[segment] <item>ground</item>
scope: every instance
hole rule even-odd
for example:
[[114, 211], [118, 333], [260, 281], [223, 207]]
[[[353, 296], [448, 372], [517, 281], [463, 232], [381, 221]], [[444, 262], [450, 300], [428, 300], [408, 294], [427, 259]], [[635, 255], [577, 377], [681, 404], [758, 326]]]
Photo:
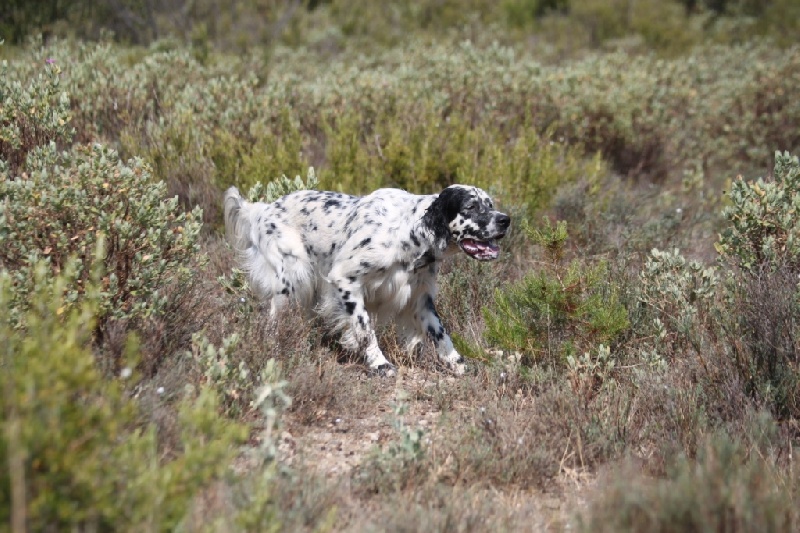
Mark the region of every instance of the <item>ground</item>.
[[[328, 480], [345, 480], [379, 448], [384, 450], [397, 433], [391, 422], [399, 393], [412, 398], [432, 398], [443, 382], [452, 382], [460, 378], [425, 369], [402, 369], [395, 380], [369, 377], [361, 369], [354, 367], [348, 372], [354, 380], [378, 380], [380, 393], [369, 412], [365, 416], [352, 417], [338, 411], [318, 410], [315, 421], [310, 423], [289, 412], [284, 420], [285, 428], [280, 437], [279, 452], [281, 461], [289, 466], [300, 462]], [[576, 512], [585, 502], [585, 495], [593, 484], [594, 476], [568, 467], [563, 467], [558, 477], [547, 490], [531, 487], [484, 488], [472, 495], [499, 508], [501, 514], [509, 516], [521, 531], [559, 531], [567, 529]], [[410, 428], [421, 428], [424, 432], [428, 453], [436, 455], [442, 413], [431, 400], [417, 400], [407, 402], [408, 409], [402, 416], [404, 424]], [[351, 526], [355, 530], [362, 526], [358, 518], [363, 511], [363, 502], [356, 499], [347, 499], [354, 508], [338, 510], [342, 516], [348, 516], [355, 521]], [[465, 402], [454, 402], [449, 409], [455, 410], [472, 408]], [[443, 457], [439, 460], [446, 462], [453, 458]]]

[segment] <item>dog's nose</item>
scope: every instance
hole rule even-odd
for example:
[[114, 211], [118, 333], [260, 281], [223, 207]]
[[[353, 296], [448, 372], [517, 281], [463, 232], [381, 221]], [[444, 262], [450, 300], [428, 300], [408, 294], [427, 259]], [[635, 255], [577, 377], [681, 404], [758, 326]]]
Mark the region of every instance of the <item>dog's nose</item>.
[[502, 229], [507, 229], [510, 225], [511, 220], [510, 216], [503, 214], [501, 214], [497, 216], [496, 221], [497, 226]]

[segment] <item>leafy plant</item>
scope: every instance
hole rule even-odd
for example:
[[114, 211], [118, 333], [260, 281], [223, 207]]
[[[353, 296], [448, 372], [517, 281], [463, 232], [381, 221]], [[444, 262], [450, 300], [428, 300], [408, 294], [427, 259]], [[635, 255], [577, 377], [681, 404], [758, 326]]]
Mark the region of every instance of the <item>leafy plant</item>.
[[35, 149], [47, 146], [52, 142], [62, 144], [71, 140], [74, 129], [69, 124], [71, 117], [69, 98], [62, 88], [60, 79], [61, 69], [52, 59], [47, 59], [41, 66], [41, 70], [31, 78], [24, 81], [11, 74], [7, 60], [0, 63], [0, 174], [8, 173], [6, 179], [15, 177], [23, 168], [29, 153]]
[[[123, 163], [116, 152], [99, 145], [58, 153], [53, 145], [39, 152], [28, 160], [26, 177], [0, 180], [0, 238], [6, 244], [0, 251], [0, 265], [13, 272], [15, 295], [8, 309], [12, 317], [20, 317], [26, 306], [33, 279], [32, 266], [41, 258], [48, 263], [52, 276], [61, 271], [69, 257], [77, 255], [78, 261], [65, 303], [70, 306], [81, 298], [93, 262], [103, 262], [107, 274], [102, 281], [102, 297], [99, 303], [99, 328], [108, 319], [140, 319], [159, 312], [165, 305], [163, 285], [187, 280], [191, 273], [188, 264], [198, 256], [199, 209], [186, 213], [179, 208], [177, 198], [165, 199], [166, 187], [163, 182], [153, 182], [147, 166], [139, 159]], [[104, 257], [93, 256], [94, 245], [102, 233], [107, 241]]]
[[678, 250], [668, 251], [652, 249], [640, 273], [636, 296], [638, 301], [635, 326], [636, 333], [644, 340], [642, 344], [652, 363], [675, 353], [684, 353], [680, 348], [689, 345], [701, 358], [708, 347], [708, 337], [719, 310], [716, 303], [720, 283], [715, 269], [704, 265], [698, 261], [688, 261]]
[[[0, 469], [0, 520], [28, 529], [127, 529], [172, 530], [183, 521], [195, 497], [213, 482], [222, 478], [228, 464], [247, 435], [245, 426], [219, 418], [217, 397], [208, 387], [187, 395], [179, 407], [180, 447], [164, 458], [155, 427], [141, 424], [138, 406], [128, 389], [129, 371], [110, 379], [104, 378], [96, 366], [90, 346], [95, 321], [103, 299], [96, 275], [87, 282], [85, 297], [76, 305], [67, 305], [78, 263], [67, 261], [61, 274], [53, 276], [50, 265], [42, 261], [31, 266], [33, 281], [29, 295], [30, 305], [21, 321], [26, 326], [22, 332], [9, 313], [0, 315], [0, 329], [2, 364], [0, 407], [3, 431], [0, 435], [0, 454], [8, 468]], [[9, 272], [0, 272], [0, 305], [6, 310], [13, 304], [17, 288]], [[127, 364], [132, 366], [137, 355], [135, 343], [128, 343]]]
[[315, 189], [318, 184], [318, 180], [313, 167], [309, 167], [305, 182], [297, 175], [293, 181], [284, 175], [279, 178], [269, 182], [265, 185], [260, 181], [256, 183], [246, 192], [247, 199], [253, 202], [258, 201], [270, 203], [287, 194], [297, 191]]
[[607, 264], [601, 261], [594, 264], [588, 264], [578, 258], [567, 263], [562, 257], [567, 236], [566, 222], [560, 222], [554, 226], [547, 219], [540, 228], [525, 228], [531, 239], [544, 249], [545, 258], [540, 271], [527, 274], [520, 282], [495, 291], [495, 306], [484, 308], [487, 340], [505, 349], [522, 351], [528, 364], [538, 361], [545, 361], [560, 366], [564, 365], [569, 357], [577, 357], [596, 348], [600, 344], [610, 345], [629, 325], [626, 308], [619, 302], [618, 289], [612, 281]]
[[800, 333], [796, 325], [800, 312], [800, 293], [796, 276], [800, 273], [800, 225], [797, 221], [797, 212], [800, 205], [800, 159], [785, 152], [775, 154], [775, 164], [772, 180], [745, 181], [741, 177], [732, 184], [729, 196], [731, 204], [723, 213], [729, 224], [721, 233], [717, 248], [725, 264], [733, 267], [727, 289], [729, 301], [736, 306], [735, 319], [729, 327], [729, 335], [740, 339], [733, 351], [739, 372], [750, 393], [764, 401], [780, 416], [800, 414], [800, 373], [797, 366], [800, 356], [797, 346]]
[[416, 476], [423, 467], [426, 450], [424, 439], [425, 431], [421, 428], [412, 429], [404, 422], [404, 416], [407, 412], [409, 394], [400, 388], [396, 392], [391, 424], [396, 433], [395, 437], [384, 450], [376, 448], [366, 462], [355, 474], [357, 480], [368, 492], [396, 492]]
[[760, 179], [746, 182], [740, 175], [732, 184], [728, 196], [732, 204], [724, 209], [723, 215], [729, 224], [721, 233], [717, 249], [724, 257], [730, 260], [739, 268], [749, 273], [756, 272], [765, 265], [791, 265], [793, 269], [800, 269], [800, 224], [797, 217], [800, 206], [800, 159], [787, 153], [776, 152], [772, 179]]

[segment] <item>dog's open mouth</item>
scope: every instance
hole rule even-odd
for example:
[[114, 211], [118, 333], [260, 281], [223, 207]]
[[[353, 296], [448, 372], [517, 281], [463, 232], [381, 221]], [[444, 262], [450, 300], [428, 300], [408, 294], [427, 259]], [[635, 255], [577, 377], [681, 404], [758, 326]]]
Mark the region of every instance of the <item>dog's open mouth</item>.
[[497, 259], [500, 251], [495, 239], [487, 241], [481, 241], [473, 239], [463, 239], [459, 244], [462, 250], [471, 257], [478, 260], [485, 261]]

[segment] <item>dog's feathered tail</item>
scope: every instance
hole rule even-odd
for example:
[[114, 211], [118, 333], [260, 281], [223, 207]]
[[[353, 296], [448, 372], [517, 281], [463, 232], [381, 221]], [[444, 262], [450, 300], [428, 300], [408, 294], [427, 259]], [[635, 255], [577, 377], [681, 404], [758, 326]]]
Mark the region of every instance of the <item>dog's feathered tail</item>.
[[245, 253], [245, 251], [253, 245], [250, 235], [250, 222], [248, 217], [242, 217], [242, 208], [245, 201], [236, 187], [231, 187], [225, 192], [223, 201], [224, 211], [224, 221], [226, 233], [226, 238], [240, 260]]
[[258, 244], [254, 240], [253, 218], [264, 213], [265, 205], [246, 201], [235, 186], [225, 192], [223, 203], [226, 238], [233, 249], [239, 264], [249, 275], [250, 282], [257, 294], [272, 300], [273, 312], [284, 303], [275, 300], [297, 299], [309, 307], [315, 291], [312, 267], [301, 237], [297, 231], [277, 222], [275, 233], [271, 235], [257, 235]]

